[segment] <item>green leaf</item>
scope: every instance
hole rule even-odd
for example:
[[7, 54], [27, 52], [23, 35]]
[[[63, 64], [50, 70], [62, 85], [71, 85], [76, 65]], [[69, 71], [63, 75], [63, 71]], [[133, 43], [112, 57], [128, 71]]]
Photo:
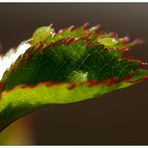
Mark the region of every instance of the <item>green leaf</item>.
[[18, 58], [4, 74], [0, 84], [1, 95], [0, 102], [0, 128], [1, 130], [17, 119], [25, 115], [50, 104], [60, 104], [77, 102], [97, 97], [115, 90], [131, 86], [144, 80], [148, 75], [148, 71], [139, 68], [143, 63], [139, 61], [125, 57], [124, 52], [125, 51], [136, 43], [135, 41], [131, 42], [126, 42], [121, 38], [111, 36], [111, 33], [102, 33], [97, 31], [98, 25], [89, 29], [86, 24], [77, 28], [70, 27], [59, 31], [56, 34], [51, 26], [46, 27], [42, 27], [36, 30], [32, 37], [28, 42], [30, 42], [31, 46], [23, 55]]

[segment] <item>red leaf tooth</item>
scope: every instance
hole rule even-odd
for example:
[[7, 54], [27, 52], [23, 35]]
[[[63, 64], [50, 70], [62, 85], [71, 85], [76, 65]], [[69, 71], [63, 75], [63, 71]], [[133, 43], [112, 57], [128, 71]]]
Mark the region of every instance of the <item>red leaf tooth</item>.
[[74, 29], [76, 27], [74, 25], [70, 25], [72, 26], [68, 27], [68, 31], [69, 29], [70, 31]]
[[143, 66], [148, 65], [148, 63], [140, 61], [141, 60], [137, 60], [132, 57], [125, 57], [122, 59], [126, 59], [130, 61], [136, 62], [139, 66]]
[[136, 39], [130, 44], [135, 45], [139, 45], [144, 43], [144, 40], [137, 38], [139, 39]]
[[114, 77], [109, 78], [104, 80], [91, 80], [87, 81], [88, 86], [91, 87], [104, 83], [108, 83], [106, 84], [110, 86], [117, 84], [118, 82], [118, 80]]
[[62, 34], [64, 30], [65, 29], [60, 29], [58, 32], [58, 34]]
[[94, 26], [91, 28], [89, 29], [93, 29], [91, 30], [96, 31], [101, 28], [101, 25], [97, 24], [99, 25]]
[[85, 30], [88, 29], [89, 23], [88, 22], [82, 25], [82, 26]]
[[0, 82], [0, 90], [4, 85], [5, 83], [4, 82]]
[[130, 38], [127, 36], [124, 37], [119, 39], [119, 41], [124, 42], [122, 43], [126, 43], [130, 41]]
[[44, 49], [45, 42], [44, 44], [44, 42], [40, 42], [39, 47], [39, 52], [42, 53], [43, 53]]
[[124, 53], [129, 51], [129, 48], [124, 48], [126, 49], [121, 49]]
[[49, 45], [50, 48], [53, 48], [54, 44], [52, 41]]
[[142, 81], [147, 80], [148, 80], [148, 76], [143, 76], [145, 77], [141, 78]]
[[80, 85], [80, 83], [71, 83], [68, 89], [73, 89]]
[[143, 81], [148, 80], [148, 76], [143, 76], [143, 77], [135, 81], [128, 81], [128, 83], [138, 83]]
[[63, 40], [64, 45], [65, 44], [67, 44], [75, 41], [76, 39], [72, 37], [70, 37]]
[[123, 80], [124, 81], [128, 81], [134, 76], [132, 74], [128, 74]]
[[56, 34], [54, 31], [51, 36], [52, 37], [54, 37]]
[[118, 34], [115, 32], [109, 32], [109, 36], [114, 38], [118, 37]]
[[148, 65], [148, 63], [144, 62], [141, 62], [140, 60], [140, 65], [143, 66]]
[[91, 80], [87, 82], [88, 86], [90, 87], [95, 86], [101, 83], [101, 81]]
[[27, 61], [29, 59], [29, 55], [28, 54], [24, 54], [22, 57], [23, 62], [24, 61]]
[[130, 60], [135, 62], [139, 64], [139, 66], [144, 66], [148, 64], [145, 62], [143, 62], [139, 60], [134, 59], [130, 59]]

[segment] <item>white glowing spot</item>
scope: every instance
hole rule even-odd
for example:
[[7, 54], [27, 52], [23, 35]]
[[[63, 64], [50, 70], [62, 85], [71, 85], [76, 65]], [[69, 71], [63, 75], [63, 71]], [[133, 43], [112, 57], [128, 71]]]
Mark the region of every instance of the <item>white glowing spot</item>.
[[18, 57], [22, 54], [24, 54], [24, 53], [31, 45], [27, 43], [24, 42], [22, 43], [18, 46], [16, 50], [12, 49], [9, 50], [5, 55], [6, 56], [1, 57], [0, 55], [0, 81], [4, 73], [11, 65], [11, 64], [15, 62]]

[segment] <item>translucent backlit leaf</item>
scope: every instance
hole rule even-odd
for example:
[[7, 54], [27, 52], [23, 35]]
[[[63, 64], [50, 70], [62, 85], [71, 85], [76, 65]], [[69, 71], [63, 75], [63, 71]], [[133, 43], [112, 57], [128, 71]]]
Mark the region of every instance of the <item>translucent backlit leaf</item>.
[[51, 26], [46, 26], [38, 28], [33, 34], [33, 36], [27, 42], [30, 46], [23, 55], [19, 56], [15, 62], [10, 68], [5, 71], [0, 83], [1, 96], [0, 101], [0, 128], [1, 130], [17, 119], [27, 114], [50, 104], [60, 104], [77, 102], [97, 97], [115, 90], [131, 86], [142, 81], [148, 77], [148, 71], [140, 68], [144, 63], [140, 61], [126, 57], [124, 53], [135, 44], [140, 43], [140, 40], [130, 41], [126, 38], [117, 38], [117, 36], [112, 33], [103, 33], [98, 30], [99, 26], [88, 28], [88, 23], [77, 28], [73, 26], [60, 30], [56, 33]]

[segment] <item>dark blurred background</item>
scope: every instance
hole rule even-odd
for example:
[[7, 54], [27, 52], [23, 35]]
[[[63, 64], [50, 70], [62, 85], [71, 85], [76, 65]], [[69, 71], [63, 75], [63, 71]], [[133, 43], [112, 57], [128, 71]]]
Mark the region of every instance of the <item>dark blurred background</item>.
[[[148, 144], [148, 80], [142, 83], [129, 88], [110, 93], [99, 98], [94, 99], [82, 102], [64, 105], [51, 105], [47, 108], [36, 112], [29, 116], [34, 119], [30, 123], [33, 134], [33, 144], [57, 144], [55, 145], [64, 144]], [[0, 3], [0, 39], [1, 47], [0, 51], [3, 52], [12, 47], [14, 47], [22, 41], [30, 37], [32, 33], [37, 27], [47, 25], [53, 23], [56, 30], [73, 24], [77, 26], [89, 21], [91, 26], [98, 24], [98, 23], [102, 25], [102, 30], [109, 31], [114, 31], [118, 32], [119, 36], [129, 35], [133, 39], [139, 37], [146, 41], [143, 45], [135, 47], [129, 54], [146, 62], [148, 62], [148, 3], [93, 3], [44, 3], [29, 4], [25, 3], [19, 4], [13, 4], [9, 3], [5, 4]], [[20, 136], [24, 134], [20, 131]]]

